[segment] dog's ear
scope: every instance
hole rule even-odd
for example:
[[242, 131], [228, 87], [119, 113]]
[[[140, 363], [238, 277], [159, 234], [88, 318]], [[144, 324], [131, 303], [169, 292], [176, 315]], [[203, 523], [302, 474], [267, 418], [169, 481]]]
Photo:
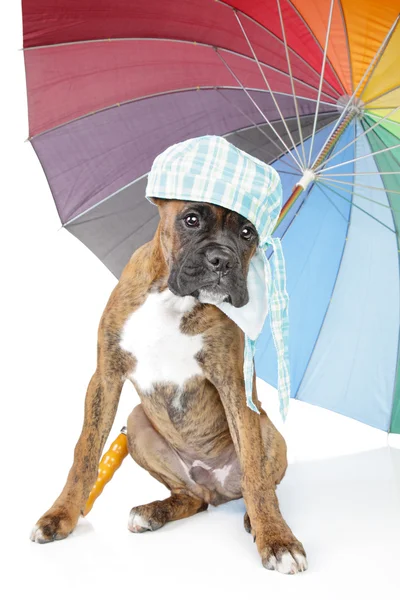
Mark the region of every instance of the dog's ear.
[[159, 209], [168, 201], [163, 199], [151, 197], [151, 202], [155, 204]]

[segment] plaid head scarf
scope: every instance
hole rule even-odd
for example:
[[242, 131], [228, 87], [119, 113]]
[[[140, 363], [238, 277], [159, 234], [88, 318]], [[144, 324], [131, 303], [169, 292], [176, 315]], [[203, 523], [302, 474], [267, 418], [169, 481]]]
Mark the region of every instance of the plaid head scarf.
[[[146, 199], [157, 198], [211, 203], [239, 213], [254, 225], [259, 235], [259, 248], [250, 263], [248, 276], [249, 304], [237, 309], [225, 301], [218, 305], [245, 332], [244, 375], [247, 407], [259, 412], [252, 399], [252, 391], [256, 342], [269, 311], [271, 328], [278, 361], [278, 393], [281, 415], [285, 420], [290, 396], [290, 382], [288, 352], [288, 295], [286, 289], [285, 263], [280, 239], [271, 236], [279, 216], [282, 204], [282, 189], [279, 175], [272, 167], [240, 150], [220, 136], [205, 136], [187, 140], [169, 147], [155, 159], [148, 177]], [[273, 274], [266, 254], [268, 247], [273, 247]]]

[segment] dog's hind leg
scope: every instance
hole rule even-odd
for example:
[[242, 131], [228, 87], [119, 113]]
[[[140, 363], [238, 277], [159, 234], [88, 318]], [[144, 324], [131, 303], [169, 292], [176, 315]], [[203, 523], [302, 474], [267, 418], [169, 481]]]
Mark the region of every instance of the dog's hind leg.
[[167, 487], [171, 492], [171, 496], [167, 499], [132, 508], [129, 518], [128, 527], [132, 532], [141, 532], [158, 529], [168, 522], [188, 517], [207, 509], [208, 505], [207, 498], [208, 490], [197, 484], [190, 476], [188, 469], [175, 451], [154, 428], [144, 412], [142, 406], [137, 405], [128, 419], [127, 427], [128, 443], [129, 452], [136, 462]]
[[129, 530], [136, 533], [141, 533], [145, 531], [153, 531], [161, 527], [170, 521], [182, 519], [203, 511], [207, 509], [208, 504], [199, 499], [182, 492], [181, 493], [173, 494], [167, 499], [132, 508], [129, 518], [128, 525]]

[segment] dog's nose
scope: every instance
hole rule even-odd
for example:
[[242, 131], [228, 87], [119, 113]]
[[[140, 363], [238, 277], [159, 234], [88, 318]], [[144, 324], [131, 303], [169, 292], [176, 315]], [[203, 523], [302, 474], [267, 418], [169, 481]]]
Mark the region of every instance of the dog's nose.
[[210, 248], [206, 250], [205, 255], [207, 264], [210, 269], [216, 272], [220, 272], [223, 274], [227, 273], [234, 265], [234, 260], [232, 255], [230, 251], [223, 248]]

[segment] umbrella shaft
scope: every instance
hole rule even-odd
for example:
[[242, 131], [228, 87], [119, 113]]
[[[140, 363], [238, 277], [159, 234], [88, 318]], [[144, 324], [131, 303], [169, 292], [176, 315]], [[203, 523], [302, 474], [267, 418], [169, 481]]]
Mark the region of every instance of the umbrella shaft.
[[341, 124], [337, 129], [332, 136], [327, 142], [316, 162], [313, 167], [313, 170], [316, 171], [321, 164], [322, 164], [334, 147], [350, 123], [356, 115], [357, 111], [351, 110]]
[[124, 459], [128, 454], [126, 428], [124, 427], [119, 435], [101, 459], [99, 466], [97, 479], [91, 491], [84, 510], [83, 515], [86, 516], [90, 511], [95, 501], [102, 491], [104, 487], [111, 479], [116, 471], [121, 465]]
[[[315, 172], [331, 152], [347, 127], [356, 115], [356, 111], [351, 110], [332, 136], [327, 142], [316, 162], [314, 165], [312, 170]], [[283, 205], [275, 230], [279, 225], [295, 202], [306, 188], [298, 182], [294, 188], [286, 203]]]

